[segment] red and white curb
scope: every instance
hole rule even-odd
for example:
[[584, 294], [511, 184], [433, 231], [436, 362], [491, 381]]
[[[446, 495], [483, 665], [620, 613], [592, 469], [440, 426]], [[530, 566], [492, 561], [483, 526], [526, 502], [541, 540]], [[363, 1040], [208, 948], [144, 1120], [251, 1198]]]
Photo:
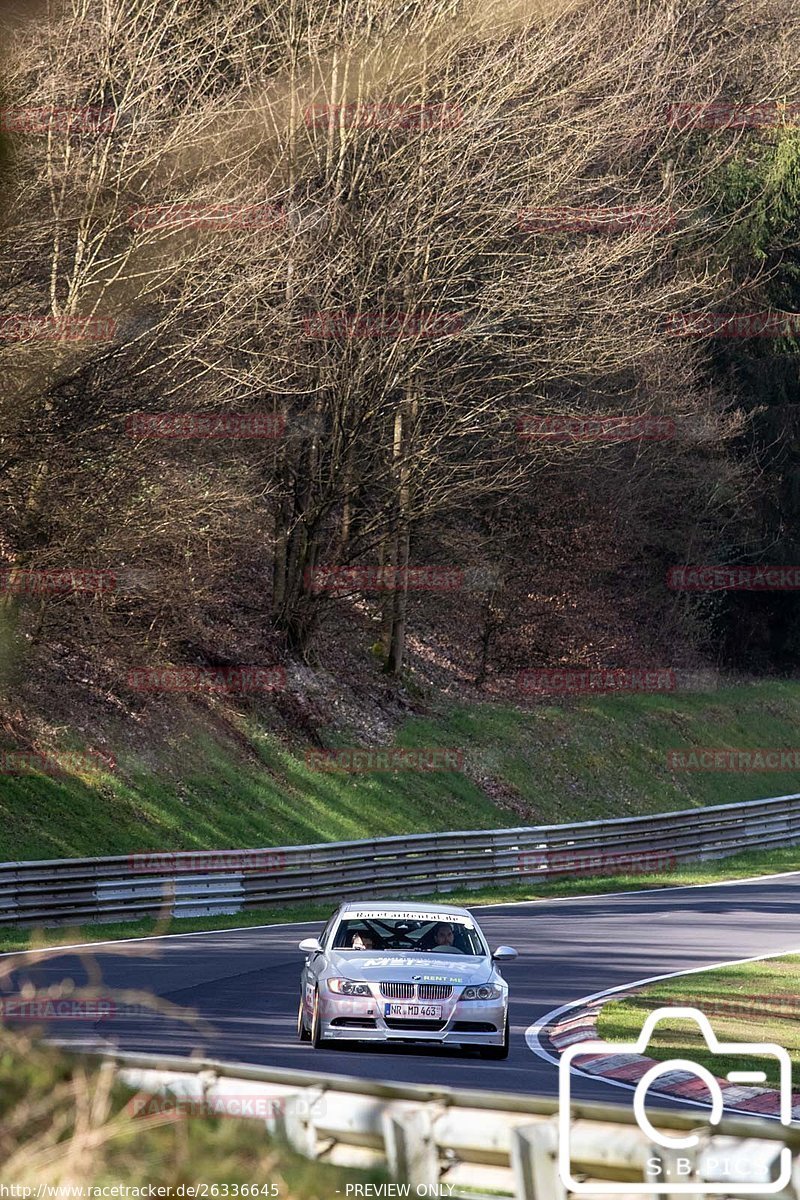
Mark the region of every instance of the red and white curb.
[[[539, 1037], [546, 1040], [557, 1056], [580, 1042], [600, 1040], [597, 1031], [599, 1013], [605, 1004], [638, 994], [635, 988], [585, 1001], [579, 1006], [555, 1015], [554, 1023], [540, 1027]], [[653, 1067], [658, 1065], [656, 1060], [640, 1054], [621, 1053], [577, 1055], [573, 1062], [576, 1069], [592, 1077], [604, 1079], [617, 1085], [635, 1088], [640, 1079]], [[780, 1094], [777, 1089], [736, 1084], [717, 1076], [717, 1082], [722, 1092], [726, 1111], [749, 1115], [780, 1117]], [[688, 1071], [677, 1070], [662, 1074], [648, 1092], [673, 1099], [701, 1103], [709, 1096], [706, 1084], [696, 1075]], [[800, 1092], [792, 1092], [792, 1120], [800, 1120]]]

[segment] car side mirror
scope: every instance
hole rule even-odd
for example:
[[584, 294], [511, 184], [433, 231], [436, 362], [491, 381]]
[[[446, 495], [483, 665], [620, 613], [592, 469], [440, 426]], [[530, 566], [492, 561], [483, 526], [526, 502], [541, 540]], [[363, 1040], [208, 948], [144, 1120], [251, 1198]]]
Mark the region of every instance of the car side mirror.
[[306, 954], [309, 955], [322, 952], [322, 947], [320, 941], [315, 937], [305, 939], [299, 943], [299, 949]]
[[492, 960], [498, 962], [505, 962], [515, 960], [518, 956], [518, 952], [514, 949], [508, 946], [499, 946], [492, 954]]

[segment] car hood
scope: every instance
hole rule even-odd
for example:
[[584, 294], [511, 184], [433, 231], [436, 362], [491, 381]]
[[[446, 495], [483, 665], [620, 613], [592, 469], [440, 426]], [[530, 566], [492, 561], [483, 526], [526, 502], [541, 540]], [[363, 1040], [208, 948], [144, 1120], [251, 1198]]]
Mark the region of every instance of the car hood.
[[332, 951], [329, 956], [329, 962], [332, 972], [354, 980], [375, 981], [383, 980], [451, 984], [476, 984], [486, 982], [492, 977], [492, 965], [486, 958], [461, 957], [442, 954], [384, 954], [365, 951]]

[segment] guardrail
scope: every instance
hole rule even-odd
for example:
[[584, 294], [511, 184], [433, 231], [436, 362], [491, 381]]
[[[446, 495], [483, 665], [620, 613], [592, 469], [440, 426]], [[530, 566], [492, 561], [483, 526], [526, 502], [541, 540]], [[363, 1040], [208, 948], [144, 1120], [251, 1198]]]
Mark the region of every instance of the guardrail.
[[[573, 1194], [561, 1180], [558, 1161], [559, 1130], [557, 1101], [526, 1095], [371, 1082], [348, 1077], [207, 1061], [122, 1054], [109, 1056], [117, 1064], [122, 1081], [140, 1093], [131, 1102], [131, 1111], [145, 1117], [150, 1112], [205, 1112], [235, 1116], [258, 1114], [270, 1131], [307, 1157], [352, 1166], [384, 1165], [393, 1178], [410, 1186], [407, 1196], [462, 1196], [475, 1200], [482, 1194], [515, 1196], [522, 1200], [565, 1200]], [[699, 1145], [682, 1151], [682, 1174], [675, 1176], [675, 1160], [661, 1150], [673, 1178], [648, 1176], [648, 1164], [660, 1150], [636, 1124], [632, 1110], [618, 1105], [572, 1102], [569, 1138], [570, 1167], [581, 1182], [594, 1183], [608, 1200], [622, 1196], [609, 1181], [624, 1183], [627, 1200], [631, 1200], [631, 1185], [641, 1181], [643, 1198], [655, 1184], [678, 1183], [673, 1195], [685, 1195], [691, 1180], [691, 1200], [710, 1192], [731, 1197], [742, 1194], [736, 1184], [745, 1182], [748, 1196], [800, 1200], [800, 1130], [755, 1118], [730, 1118], [710, 1127], [702, 1115], [648, 1110], [649, 1119], [658, 1131], [696, 1131]], [[782, 1154], [792, 1158], [791, 1179], [777, 1192]], [[155, 1094], [164, 1098], [154, 1106], [145, 1098]]]
[[722, 858], [743, 849], [800, 842], [800, 794], [781, 797], [646, 816], [561, 825], [401, 836], [368, 840], [227, 852], [205, 851], [0, 864], [0, 923], [28, 925], [128, 919], [166, 912], [176, 917], [235, 913], [249, 907], [389, 894], [401, 891], [405, 897], [502, 882], [522, 882], [581, 874], [621, 874], [662, 869], [678, 861]]

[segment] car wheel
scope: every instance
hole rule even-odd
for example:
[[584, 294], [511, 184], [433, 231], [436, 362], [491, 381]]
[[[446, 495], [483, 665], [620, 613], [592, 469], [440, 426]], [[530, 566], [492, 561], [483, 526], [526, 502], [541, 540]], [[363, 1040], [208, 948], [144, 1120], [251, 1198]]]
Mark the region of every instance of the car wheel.
[[297, 1020], [297, 1034], [300, 1041], [309, 1041], [310, 1035], [305, 1024], [304, 1001], [304, 996], [301, 994]]
[[502, 1045], [498, 1046], [490, 1046], [480, 1047], [480, 1054], [483, 1059], [500, 1060], [508, 1058], [510, 1043], [510, 1032], [508, 1015], [506, 1015], [504, 1030], [504, 1039]]
[[317, 1049], [326, 1045], [326, 1041], [321, 1037], [321, 1021], [319, 1009], [319, 997], [318, 990], [315, 990], [314, 997], [310, 1038], [313, 1048]]

